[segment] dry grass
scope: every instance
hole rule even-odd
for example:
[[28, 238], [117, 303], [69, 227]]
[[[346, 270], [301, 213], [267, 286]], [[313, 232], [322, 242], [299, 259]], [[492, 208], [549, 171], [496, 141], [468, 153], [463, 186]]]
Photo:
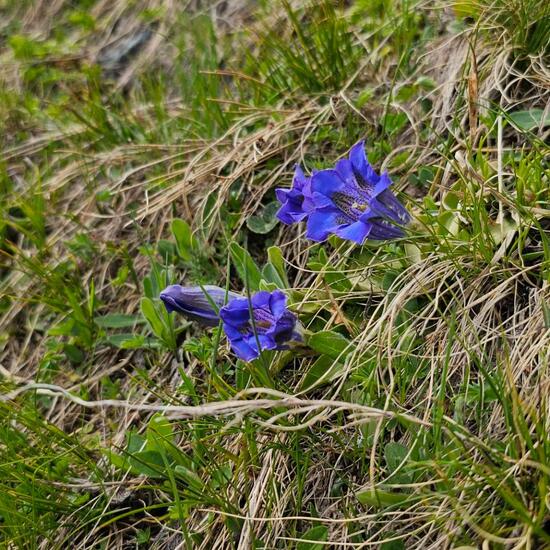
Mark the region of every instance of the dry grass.
[[[12, 547], [61, 548], [70, 540], [74, 548], [121, 548], [134, 543], [140, 530], [149, 529], [148, 548], [293, 548], [310, 526], [325, 525], [330, 548], [385, 548], [393, 540], [404, 540], [407, 548], [453, 548], [465, 544], [530, 549], [545, 544], [539, 529], [549, 514], [543, 493], [550, 473], [544, 449], [548, 446], [550, 333], [548, 323], [547, 193], [528, 205], [519, 204], [514, 174], [502, 167], [502, 155], [512, 150], [543, 162], [547, 131], [543, 125], [530, 137], [508, 125], [497, 141], [489, 121], [515, 111], [548, 107], [548, 69], [541, 54], [518, 59], [507, 36], [498, 41], [472, 26], [452, 36], [447, 26], [453, 15], [423, 2], [428, 19], [442, 16], [444, 30], [412, 56], [417, 68], [401, 80], [399, 46], [394, 36], [352, 29], [365, 48], [364, 61], [338, 93], [284, 95], [272, 105], [239, 102], [229, 97], [210, 98], [227, 114], [228, 126], [216, 135], [200, 135], [194, 125], [171, 133], [172, 142], [164, 142], [158, 123], [159, 100], [147, 96], [144, 79], [153, 69], [170, 73], [177, 57], [174, 23], [184, 13], [205, 11], [204, 4], [149, 0], [130, 8], [121, 2], [95, 2], [91, 11], [97, 26], [93, 33], [74, 31], [64, 39], [75, 50], [39, 60], [46, 66], [103, 62], [110, 80], [105, 95], [124, 98], [124, 107], [106, 103], [110, 124], [138, 128], [132, 141], [91, 128], [88, 118], [54, 127], [36, 112], [23, 132], [9, 103], [10, 123], [19, 130], [4, 137], [4, 163], [13, 187], [1, 207], [11, 221], [3, 237], [0, 292], [9, 302], [0, 315], [2, 411], [40, 457], [46, 434], [51, 433], [53, 453], [79, 454], [69, 472], [57, 478], [33, 455], [38, 490], [49, 484], [65, 495], [87, 495], [83, 502], [55, 512], [55, 529], [27, 542], [0, 538]], [[379, 151], [378, 167], [387, 168], [409, 194], [415, 225], [402, 253], [382, 247], [359, 252], [348, 245], [327, 245], [328, 260], [322, 270], [311, 266], [319, 251], [304, 239], [300, 228], [277, 228], [268, 239], [282, 250], [291, 279], [294, 304], [312, 330], [343, 329], [350, 343], [335, 363], [340, 365], [329, 383], [307, 388], [303, 384], [316, 357], [305, 355], [273, 367], [280, 370], [275, 388], [236, 387], [236, 365], [224, 345], [216, 352], [218, 372], [189, 352], [153, 348], [121, 349], [94, 342], [81, 366], [65, 359], [52, 342], [71, 340], [48, 333], [74, 315], [62, 288], [78, 288], [78, 299], [85, 304], [93, 292], [100, 298], [96, 313], [137, 314], [152, 261], [142, 246], [169, 238], [172, 219], [185, 218], [214, 255], [213, 268], [224, 281], [227, 243], [247, 232], [245, 221], [271, 199], [273, 187], [288, 185], [295, 162], [312, 168], [333, 163], [367, 128], [374, 148], [375, 127], [386, 112], [405, 113], [408, 123], [391, 140], [391, 152]], [[173, 421], [176, 450], [193, 458], [206, 495], [190, 498], [180, 477], [181, 497], [175, 496], [171, 478], [153, 479], [111, 465], [104, 450], [125, 450], [130, 431], [145, 433], [159, 411]], [[208, 5], [216, 33], [254, 52], [263, 24], [279, 13], [253, 19], [245, 2]], [[12, 11], [2, 24], [6, 33], [17, 20], [21, 34], [49, 38], [66, 12], [66, 2], [36, 2]], [[423, 195], [431, 195], [440, 209], [451, 192], [461, 196], [455, 215], [472, 240], [430, 229]], [[20, 75], [28, 62], [14, 59], [12, 50], [3, 47], [1, 81], [11, 95], [29, 92]], [[174, 85], [160, 100], [166, 121], [192, 119], [198, 112]], [[33, 238], [37, 228], [19, 231], [16, 209], [41, 196], [45, 238]], [[397, 89], [415, 82], [418, 76], [433, 77], [434, 89], [403, 101], [388, 93], [388, 81]], [[392, 471], [385, 455], [387, 442], [397, 442], [408, 449], [403, 465]], [[408, 501], [380, 505], [368, 498], [376, 490], [408, 495]], [[67, 245], [84, 232], [95, 248], [86, 260]], [[505, 216], [517, 222], [515, 229], [490, 242], [490, 228]], [[228, 486], [211, 484], [215, 468], [230, 462], [232, 469]], [[233, 92], [239, 84], [229, 60], [218, 72]], [[250, 248], [261, 262], [265, 259], [266, 240], [249, 235]], [[427, 187], [410, 182], [424, 165], [434, 170]], [[26, 488], [5, 475], [4, 487], [23, 501]], [[24, 458], [24, 450], [11, 455], [0, 437], [3, 464]], [[124, 60], [115, 57], [133, 39], [144, 41]], [[197, 396], [182, 391], [182, 372], [195, 383]], [[373, 100], [358, 108], [357, 97], [369, 84]], [[160, 10], [163, 14], [145, 26], [139, 12]], [[330, 275], [336, 273], [351, 283], [343, 290], [333, 285]], [[122, 266], [132, 266], [122, 284], [112, 283]], [[171, 266], [181, 279], [192, 278], [191, 269]], [[190, 500], [183, 523], [178, 498]], [[108, 380], [115, 385], [116, 398], [106, 398]], [[398, 478], [408, 467], [419, 475]], [[181, 335], [196, 336], [196, 328], [186, 328]], [[97, 200], [97, 192], [108, 193], [109, 201]], [[239, 212], [227, 209], [236, 196]], [[222, 494], [223, 506], [209, 492]], [[32, 405], [38, 420], [27, 418]]]

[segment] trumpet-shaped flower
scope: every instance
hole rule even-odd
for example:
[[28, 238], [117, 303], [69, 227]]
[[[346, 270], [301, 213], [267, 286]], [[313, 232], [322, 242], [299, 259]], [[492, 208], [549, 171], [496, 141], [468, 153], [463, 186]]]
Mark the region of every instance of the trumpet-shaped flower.
[[286, 224], [290, 224], [298, 222], [305, 218], [313, 208], [311, 200], [311, 178], [306, 177], [299, 165], [296, 165], [292, 189], [284, 189], [280, 188], [276, 189], [276, 197], [282, 205], [277, 214], [278, 219]]
[[294, 314], [288, 310], [286, 304], [287, 298], [283, 292], [276, 290], [272, 292], [260, 291], [252, 295], [250, 299], [246, 298], [239, 298], [233, 300], [220, 309], [220, 316], [223, 322], [223, 329], [229, 340], [233, 352], [242, 360], [250, 361], [258, 357], [262, 350], [279, 350], [288, 349], [288, 344], [292, 342], [301, 341], [301, 326]]
[[367, 240], [384, 240], [402, 237], [405, 233], [403, 227], [411, 220], [410, 215], [389, 188], [392, 182], [387, 173], [377, 174], [368, 161], [364, 148], [364, 142], [360, 141], [350, 151], [349, 158], [338, 161], [334, 169], [322, 170], [307, 178], [297, 165], [291, 190], [276, 189], [276, 196], [282, 205], [276, 216], [286, 224], [296, 223], [307, 218], [307, 227], [306, 236], [315, 241], [324, 241], [331, 234], [362, 244]]
[[186, 287], [175, 285], [170, 285], [161, 292], [160, 297], [169, 313], [175, 311], [192, 320], [194, 320], [208, 326], [217, 326], [220, 320], [219, 313], [219, 309], [228, 301], [236, 298], [240, 298], [240, 295], [233, 292], [228, 292], [224, 289], [216, 286], [210, 285]]
[[314, 208], [308, 218], [306, 236], [315, 241], [322, 241], [332, 234], [362, 245], [366, 239], [379, 240], [398, 238], [404, 236], [403, 226], [410, 221], [410, 215], [389, 189], [392, 183], [387, 173], [378, 175], [368, 162], [364, 149], [364, 142], [359, 142], [351, 149], [349, 158], [338, 161], [334, 169], [323, 170], [314, 174], [311, 179], [311, 195]]

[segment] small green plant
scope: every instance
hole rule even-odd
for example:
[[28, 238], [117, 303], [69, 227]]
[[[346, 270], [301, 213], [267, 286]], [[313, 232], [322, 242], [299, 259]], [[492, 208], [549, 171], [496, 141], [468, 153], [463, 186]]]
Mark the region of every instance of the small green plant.
[[[546, 548], [548, 544], [549, 431], [548, 384], [550, 246], [548, 235], [547, 89], [548, 10], [543, 0], [423, 2], [406, 0], [178, 3], [23, 0], [3, 6], [0, 93], [0, 548], [283, 548], [376, 547], [384, 550], [412, 548]], [[373, 173], [390, 176], [394, 198], [355, 188], [353, 162], [336, 196], [318, 182], [337, 167], [344, 170], [353, 144], [364, 139]], [[383, 239], [361, 238], [367, 223], [379, 224]], [[373, 207], [390, 210], [373, 222], [362, 215]], [[209, 323], [203, 327], [176, 314], [177, 308]], [[401, 219], [394, 197], [411, 214], [410, 224]], [[279, 224], [280, 204], [286, 202], [289, 225]], [[303, 201], [313, 178], [316, 204]], [[259, 356], [241, 360], [244, 342]], [[171, 296], [160, 292], [176, 284], [184, 291]], [[301, 334], [285, 332], [285, 321]]]

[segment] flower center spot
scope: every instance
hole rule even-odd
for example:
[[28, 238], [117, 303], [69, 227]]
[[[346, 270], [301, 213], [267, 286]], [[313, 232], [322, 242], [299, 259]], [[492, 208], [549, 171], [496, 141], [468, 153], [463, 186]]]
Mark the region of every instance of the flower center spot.
[[368, 209], [367, 205], [359, 203], [356, 201], [354, 201], [352, 205], [352, 208], [358, 210], [362, 212], [364, 212]]

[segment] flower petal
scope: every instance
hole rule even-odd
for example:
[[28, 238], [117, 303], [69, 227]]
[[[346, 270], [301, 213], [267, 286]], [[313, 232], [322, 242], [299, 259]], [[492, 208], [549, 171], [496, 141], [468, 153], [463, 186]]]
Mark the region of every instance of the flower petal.
[[240, 298], [231, 301], [220, 310], [220, 318], [226, 323], [238, 328], [249, 321], [250, 317], [249, 307], [247, 298]]
[[336, 170], [329, 169], [325, 170], [322, 170], [314, 174], [311, 179], [311, 190], [314, 197], [316, 193], [323, 195], [330, 198], [336, 192], [345, 192], [346, 185], [345, 182]]
[[328, 196], [318, 192], [313, 191], [311, 196], [311, 200], [313, 207], [309, 213], [310, 214], [319, 209], [326, 208], [334, 208], [335, 205], [332, 199]]
[[290, 201], [288, 201], [277, 211], [276, 216], [280, 221], [288, 225], [299, 222], [307, 216], [307, 212], [305, 212], [302, 208], [298, 207]]
[[267, 291], [260, 291], [253, 294], [251, 298], [251, 302], [253, 309], [261, 308], [268, 309], [269, 307], [271, 297], [271, 293]]
[[278, 346], [274, 339], [270, 336], [266, 334], [259, 334], [252, 334], [244, 338], [247, 344], [253, 349], [258, 350], [258, 341], [260, 344], [260, 350], [275, 350]]
[[345, 182], [348, 185], [356, 186], [357, 184], [356, 178], [354, 174], [353, 169], [351, 162], [347, 159], [342, 159], [336, 162], [335, 170]]
[[358, 244], [363, 244], [366, 239], [369, 235], [371, 228], [371, 224], [362, 221], [358, 221], [351, 224], [343, 226], [335, 230], [335, 234], [344, 239], [353, 241]]
[[380, 178], [376, 173], [368, 161], [365, 151], [364, 139], [353, 146], [350, 151], [349, 158], [351, 162], [354, 173], [360, 186], [365, 187], [374, 187], [378, 182]]
[[232, 350], [239, 359], [249, 362], [255, 359], [259, 356], [259, 351], [256, 343], [253, 348], [248, 341], [243, 339], [236, 341], [230, 341], [230, 345]]
[[296, 165], [292, 188], [288, 190], [279, 188], [275, 190], [277, 199], [281, 203], [281, 207], [276, 215], [279, 220], [287, 224], [297, 223], [306, 217], [312, 206], [310, 198], [311, 193], [310, 186], [310, 179], [305, 176], [299, 165]]
[[286, 202], [287, 200], [288, 195], [290, 191], [289, 189], [277, 188], [275, 190], [275, 194], [278, 201], [282, 203]]
[[302, 191], [310, 179], [305, 176], [305, 174], [298, 163], [295, 167], [295, 171], [293, 181], [293, 187], [297, 190]]
[[314, 211], [309, 216], [307, 224], [306, 237], [312, 240], [319, 242], [326, 240], [330, 234], [334, 232], [341, 224], [338, 220], [343, 217], [341, 212], [335, 208], [328, 208]]
[[279, 318], [271, 329], [265, 335], [272, 337], [275, 342], [280, 346], [293, 339], [294, 331], [297, 321], [296, 316], [287, 309], [282, 316]]
[[240, 329], [228, 323], [223, 323], [223, 329], [228, 339], [232, 341], [242, 340], [243, 338], [243, 334], [242, 329]]
[[376, 240], [386, 240], [400, 238], [405, 236], [405, 232], [402, 228], [391, 223], [386, 220], [382, 219], [372, 219], [371, 222], [372, 226], [371, 230], [369, 234], [369, 239]]
[[282, 291], [278, 290], [274, 290], [271, 294], [269, 305], [270, 309], [272, 313], [275, 318], [279, 318], [286, 310], [287, 297]]
[[375, 197], [379, 195], [384, 191], [390, 187], [393, 183], [389, 176], [387, 172], [381, 173], [381, 175], [373, 190], [372, 196]]
[[383, 205], [389, 213], [387, 217], [399, 224], [406, 224], [410, 222], [411, 218], [410, 214], [393, 193], [389, 189], [385, 189], [377, 198], [377, 205]]

